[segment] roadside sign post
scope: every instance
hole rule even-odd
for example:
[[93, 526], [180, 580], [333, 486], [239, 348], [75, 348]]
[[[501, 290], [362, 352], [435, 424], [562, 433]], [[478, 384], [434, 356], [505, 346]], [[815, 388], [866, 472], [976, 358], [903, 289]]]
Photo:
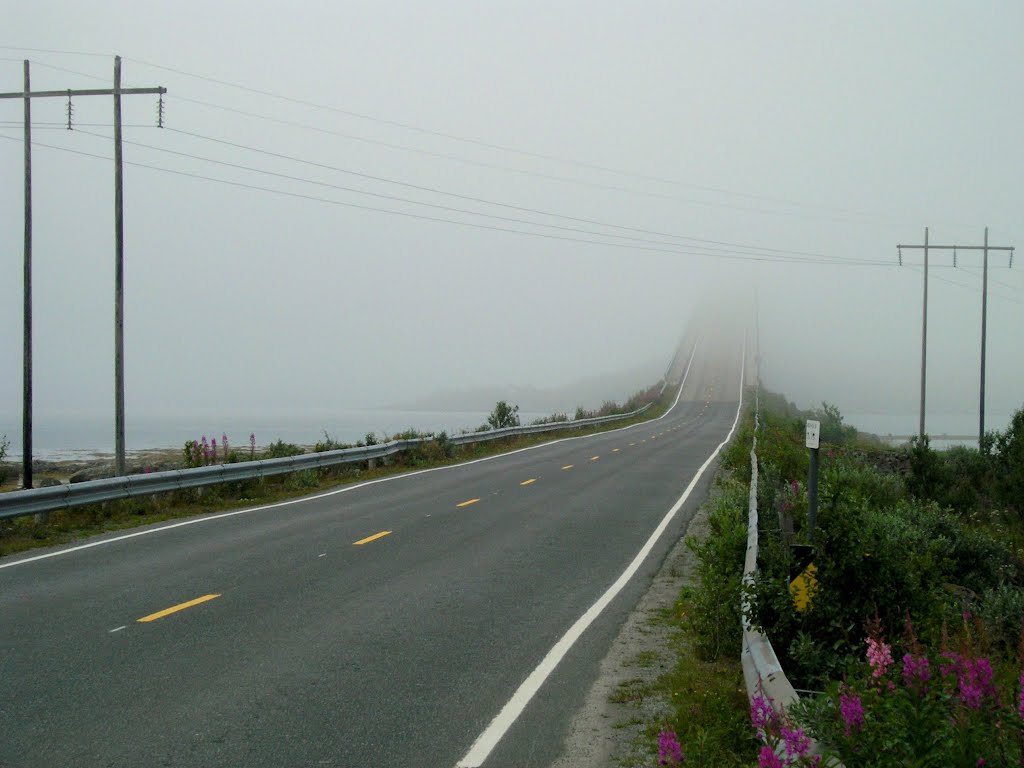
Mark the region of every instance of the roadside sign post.
[[810, 457], [808, 487], [808, 539], [813, 543], [815, 534], [818, 500], [818, 477], [820, 430], [820, 422], [815, 420], [808, 420], [806, 424], [806, 446], [810, 451]]

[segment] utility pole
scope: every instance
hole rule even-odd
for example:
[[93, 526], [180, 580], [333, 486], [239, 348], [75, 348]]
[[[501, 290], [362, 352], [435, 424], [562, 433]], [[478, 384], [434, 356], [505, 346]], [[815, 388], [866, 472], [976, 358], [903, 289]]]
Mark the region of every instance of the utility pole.
[[955, 267], [957, 251], [983, 251], [982, 313], [981, 336], [979, 427], [979, 449], [984, 449], [985, 417], [985, 389], [987, 322], [988, 254], [992, 251], [1005, 251], [1010, 253], [1010, 262], [1011, 266], [1015, 246], [990, 246], [988, 239], [988, 227], [986, 227], [982, 246], [962, 245], [930, 245], [926, 227], [924, 245], [898, 245], [899, 263], [903, 263], [902, 250], [924, 249], [924, 300], [922, 344], [922, 357], [920, 430], [919, 435], [922, 440], [925, 433], [925, 370], [927, 327], [927, 306], [928, 258], [929, 250], [940, 250], [953, 251]]
[[[115, 216], [115, 473], [119, 476], [126, 474], [125, 451], [123, 321], [123, 180], [121, 102], [122, 95], [153, 94], [163, 95], [167, 91], [164, 87], [121, 88], [121, 57], [115, 56], [113, 89], [72, 89], [44, 91], [30, 91], [29, 60], [24, 60], [24, 87], [22, 92], [0, 93], [0, 99], [20, 98], [24, 100], [25, 126], [25, 268], [24, 353], [23, 440], [23, 488], [31, 488], [32, 424], [31, 297], [31, 253], [32, 231], [31, 206], [31, 147], [30, 104], [32, 98], [68, 98], [87, 96], [113, 96], [114, 106]], [[71, 126], [69, 109], [69, 130]]]
[[33, 488], [32, 463], [32, 418], [33, 414], [32, 397], [32, 239], [31, 149], [31, 122], [30, 67], [29, 60], [24, 60], [23, 98], [24, 102], [24, 234], [23, 301], [23, 390], [22, 439], [22, 488], [27, 489]]

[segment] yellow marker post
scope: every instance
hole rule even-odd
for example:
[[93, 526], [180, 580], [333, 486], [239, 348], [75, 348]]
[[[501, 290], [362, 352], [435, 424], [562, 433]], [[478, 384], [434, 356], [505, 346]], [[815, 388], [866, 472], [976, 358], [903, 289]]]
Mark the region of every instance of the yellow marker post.
[[797, 577], [792, 580], [789, 587], [793, 598], [796, 609], [799, 613], [805, 611], [809, 608], [816, 593], [818, 583], [816, 579], [816, 566], [811, 562]]
[[209, 594], [171, 607], [143, 617], [138, 619], [137, 622], [142, 623], [150, 622], [216, 598], [221, 594]]

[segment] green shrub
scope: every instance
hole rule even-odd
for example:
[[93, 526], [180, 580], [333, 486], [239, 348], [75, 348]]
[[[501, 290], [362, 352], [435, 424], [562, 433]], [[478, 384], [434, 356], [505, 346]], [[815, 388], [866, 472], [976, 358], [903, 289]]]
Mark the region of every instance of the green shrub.
[[320, 484], [316, 470], [304, 470], [289, 474], [283, 485], [285, 489], [299, 491], [317, 488]]
[[510, 406], [506, 401], [502, 400], [497, 402], [487, 420], [488, 425], [493, 429], [500, 429], [520, 426], [520, 421], [518, 415], [519, 405]]
[[301, 455], [305, 452], [301, 447], [295, 444], [283, 442], [280, 438], [278, 440], [269, 444], [267, 448], [266, 454], [268, 458], [281, 458]]
[[323, 440], [317, 442], [314, 447], [314, 452], [322, 452], [345, 449], [353, 447], [351, 444], [341, 442], [332, 438], [326, 430], [323, 430]]
[[685, 542], [698, 559], [697, 571], [698, 583], [689, 596], [695, 609], [688, 614], [688, 623], [695, 636], [699, 654], [706, 660], [716, 660], [723, 654], [734, 654], [740, 646], [741, 626], [742, 573], [747, 541], [747, 490], [745, 484], [735, 478], [720, 481], [708, 518], [709, 532], [702, 542], [689, 537]]

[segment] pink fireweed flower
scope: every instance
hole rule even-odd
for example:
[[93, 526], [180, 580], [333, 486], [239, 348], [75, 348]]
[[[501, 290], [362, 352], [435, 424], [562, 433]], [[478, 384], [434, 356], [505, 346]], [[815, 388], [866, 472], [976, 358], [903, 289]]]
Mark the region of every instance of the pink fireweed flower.
[[754, 728], [758, 730], [765, 730], [775, 722], [776, 715], [768, 699], [761, 695], [755, 695], [751, 702], [751, 721]]
[[866, 642], [868, 646], [867, 658], [873, 669], [872, 676], [877, 679], [885, 675], [886, 672], [893, 662], [891, 650], [891, 646], [874, 638], [868, 638]]
[[1022, 670], [1019, 680], [1020, 692], [1018, 703], [1018, 713], [1021, 718], [1024, 718], [1024, 670]]
[[784, 768], [783, 762], [770, 746], [766, 745], [760, 748], [758, 764], [759, 768]]
[[949, 654], [945, 657], [951, 662], [941, 667], [940, 671], [944, 677], [956, 675], [960, 700], [962, 704], [970, 709], [979, 709], [986, 697], [994, 699], [997, 694], [993, 681], [993, 670], [987, 658], [981, 657], [973, 660], [959, 654]]
[[810, 740], [801, 728], [791, 729], [785, 726], [781, 729], [781, 733], [785, 746], [785, 750], [788, 758], [801, 758], [807, 755], [810, 748]]
[[863, 727], [864, 721], [864, 711], [862, 703], [859, 697], [855, 694], [843, 693], [840, 698], [840, 712], [844, 721], [844, 731], [846, 736], [850, 736], [852, 731], [858, 731]]
[[685, 760], [675, 732], [663, 730], [660, 734], [659, 739], [659, 765], [666, 766], [681, 766]]
[[922, 693], [927, 690], [926, 684], [930, 679], [931, 676], [928, 657], [924, 656], [916, 657], [908, 653], [903, 656], [902, 676], [904, 683], [907, 687], [913, 689]]

